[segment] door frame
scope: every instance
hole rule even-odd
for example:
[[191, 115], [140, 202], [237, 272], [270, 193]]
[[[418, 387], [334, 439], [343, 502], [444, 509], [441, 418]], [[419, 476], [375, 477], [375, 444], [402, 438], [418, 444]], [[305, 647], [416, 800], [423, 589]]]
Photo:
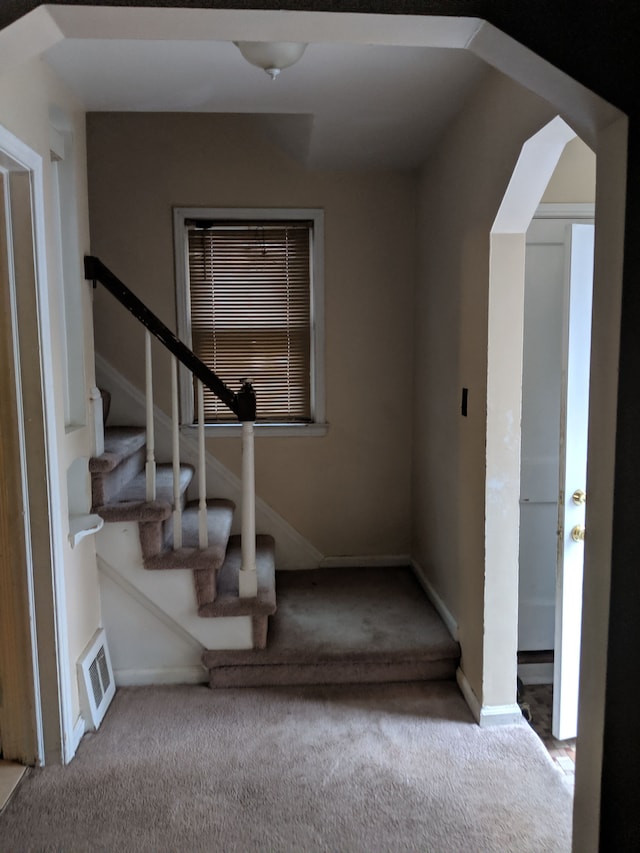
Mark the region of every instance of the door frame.
[[[2, 200], [4, 228], [0, 232], [6, 261], [4, 290], [10, 309], [3, 332], [6, 351], [11, 353], [10, 377], [16, 407], [7, 416], [13, 420], [13, 439], [1, 434], [3, 459], [14, 462], [5, 498], [19, 506], [23, 521], [23, 535], [18, 545], [8, 525], [0, 531], [0, 547], [9, 557], [4, 566], [5, 579], [21, 592], [18, 610], [11, 612], [11, 601], [0, 596], [0, 624], [7, 620], [19, 642], [10, 654], [4, 655], [0, 663], [3, 684], [29, 684], [12, 697], [4, 689], [3, 740], [8, 744], [16, 733], [15, 750], [17, 759], [30, 764], [65, 763], [73, 756], [73, 726], [71, 702], [63, 544], [64, 516], [56, 483], [60, 482], [54, 373], [47, 271], [43, 158], [0, 125], [0, 167], [4, 176]], [[14, 267], [9, 183], [15, 179], [22, 198], [22, 210], [29, 223], [33, 267], [17, 286]], [[39, 357], [32, 357], [35, 346]]]
[[485, 567], [483, 677], [480, 724], [516, 722], [521, 716], [516, 700], [517, 678], [517, 631], [519, 563], [520, 461], [522, 386], [522, 363], [526, 232], [565, 147], [577, 135], [559, 115], [525, 142], [491, 230], [488, 323], [485, 500]]
[[[516, 696], [520, 459], [519, 425], [521, 408], [522, 326], [525, 232], [566, 143], [576, 135], [559, 116], [525, 142], [491, 232], [487, 367], [486, 467], [485, 474], [485, 559], [483, 679], [478, 719], [481, 723], [502, 722], [519, 715]], [[587, 509], [583, 598], [583, 621], [578, 736], [590, 743], [590, 749], [582, 752], [576, 777], [576, 804], [600, 799], [599, 783], [603, 754], [604, 700], [607, 667], [608, 611], [612, 541], [617, 399], [625, 217], [627, 122], [622, 116], [603, 128], [588, 142], [597, 155], [596, 196], [597, 221], [594, 264], [587, 490], [591, 497]], [[579, 831], [582, 839], [597, 838], [596, 812], [583, 811]]]

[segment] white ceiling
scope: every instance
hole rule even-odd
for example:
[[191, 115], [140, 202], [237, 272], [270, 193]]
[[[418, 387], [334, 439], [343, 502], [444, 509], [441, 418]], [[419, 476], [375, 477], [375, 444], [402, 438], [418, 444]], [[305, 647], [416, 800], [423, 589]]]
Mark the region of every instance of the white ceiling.
[[424, 161], [427, 152], [477, 84], [487, 66], [470, 51], [455, 48], [345, 43], [311, 43], [300, 61], [273, 81], [261, 70], [247, 64], [231, 40], [86, 38], [63, 38], [46, 51], [43, 57], [91, 111], [174, 111], [265, 114], [273, 135], [283, 141], [290, 152], [314, 168], [414, 168]]

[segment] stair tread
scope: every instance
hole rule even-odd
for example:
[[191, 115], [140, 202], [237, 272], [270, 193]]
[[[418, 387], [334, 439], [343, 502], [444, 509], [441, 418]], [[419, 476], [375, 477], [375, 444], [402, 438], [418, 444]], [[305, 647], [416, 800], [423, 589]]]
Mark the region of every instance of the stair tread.
[[146, 442], [146, 433], [145, 428], [120, 426], [122, 427], [110, 427], [105, 429], [104, 440], [104, 452], [99, 456], [89, 459], [89, 472], [94, 473], [107, 473], [113, 470], [123, 461], [143, 447]]
[[[156, 498], [153, 502], [146, 499], [146, 479], [145, 472], [141, 471], [134, 477], [114, 496], [113, 500], [101, 506], [94, 507], [93, 511], [99, 514], [107, 521], [155, 521], [167, 519], [172, 512], [173, 502], [173, 471], [171, 463], [156, 466]], [[191, 465], [180, 464], [180, 493], [184, 493], [193, 477], [194, 470]]]
[[209, 546], [205, 549], [199, 549], [199, 508], [196, 502], [188, 504], [182, 514], [183, 544], [181, 548], [173, 550], [173, 535], [169, 536], [162, 552], [145, 558], [145, 568], [154, 570], [179, 569], [211, 570], [217, 572], [223, 564], [229, 539], [235, 505], [233, 501], [225, 499], [208, 499], [207, 504], [207, 522], [209, 537]]
[[[165, 500], [173, 504], [173, 468], [171, 463], [161, 463], [156, 465], [156, 500], [160, 501]], [[114, 502], [142, 500], [146, 500], [146, 477], [145, 472], [141, 471], [134, 477], [127, 484], [116, 496]], [[193, 478], [194, 472], [193, 466], [185, 464], [180, 464], [180, 493], [184, 492]]]
[[[226, 532], [225, 549], [230, 533], [230, 526], [235, 508], [235, 503], [228, 499], [215, 498], [207, 500], [207, 511], [209, 537], [220, 537], [220, 522], [224, 517], [228, 522], [228, 529], [225, 528]], [[188, 548], [199, 548], [199, 505], [197, 501], [189, 501], [182, 514], [182, 524], [183, 547]]]
[[225, 560], [217, 579], [217, 596], [215, 601], [202, 604], [199, 608], [199, 615], [203, 617], [239, 616], [244, 615], [256, 616], [273, 614], [276, 610], [275, 581], [275, 546], [273, 538], [267, 535], [257, 535], [256, 540], [256, 565], [258, 580], [258, 595], [254, 598], [238, 598], [238, 575], [241, 564], [241, 545], [239, 536], [230, 537]]

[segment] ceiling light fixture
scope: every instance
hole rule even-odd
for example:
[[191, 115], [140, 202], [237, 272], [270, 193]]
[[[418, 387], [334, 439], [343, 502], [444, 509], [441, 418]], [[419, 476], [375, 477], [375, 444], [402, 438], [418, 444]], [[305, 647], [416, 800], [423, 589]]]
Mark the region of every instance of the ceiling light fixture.
[[282, 69], [289, 67], [299, 60], [303, 54], [307, 45], [306, 43], [286, 42], [267, 42], [238, 41], [234, 42], [245, 59], [251, 64], [262, 69], [275, 81]]

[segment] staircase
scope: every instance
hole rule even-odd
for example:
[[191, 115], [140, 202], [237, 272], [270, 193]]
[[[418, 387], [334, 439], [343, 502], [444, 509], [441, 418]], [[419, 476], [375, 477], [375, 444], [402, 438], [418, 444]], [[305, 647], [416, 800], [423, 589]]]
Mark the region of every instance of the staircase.
[[[273, 539], [255, 534], [255, 510], [254, 426], [256, 419], [256, 395], [249, 379], [244, 378], [236, 393], [155, 315], [124, 283], [95, 256], [84, 257], [85, 278], [104, 287], [144, 328], [145, 402], [146, 428], [118, 427], [103, 432], [102, 406], [93, 407], [96, 452], [89, 465], [92, 482], [92, 511], [118, 532], [109, 534], [103, 529], [96, 534], [98, 555], [128, 591], [141, 597], [186, 640], [215, 649], [265, 648], [269, 616], [275, 612], [275, 577]], [[205, 417], [205, 388], [226, 406], [241, 424], [242, 450], [242, 537], [230, 537], [234, 506], [229, 500], [208, 500], [206, 477]], [[154, 364], [152, 338], [163, 344], [160, 355], [170, 380], [172, 437], [171, 463], [158, 465], [155, 453]], [[179, 372], [183, 372], [184, 392], [195, 397], [198, 456], [198, 503], [187, 502], [187, 489], [196, 471], [180, 461]], [[144, 576], [150, 571], [165, 576], [166, 582], [148, 583]], [[188, 572], [193, 574], [189, 585], [175, 578]], [[139, 542], [132, 540], [131, 523], [137, 525]], [[216, 629], [202, 630], [202, 621], [214, 622]]]
[[[257, 597], [239, 598], [238, 580], [242, 559], [239, 537], [230, 535], [234, 511], [233, 500], [207, 499], [208, 547], [200, 548], [199, 503], [185, 497], [195, 472], [191, 465], [180, 464], [180, 508], [182, 512], [182, 544], [174, 548], [174, 474], [172, 464], [156, 464], [156, 500], [146, 500], [146, 432], [143, 428], [123, 426], [105, 429], [104, 453], [90, 460], [93, 509], [106, 523], [97, 541], [99, 557], [111, 562], [127, 582], [151, 602], [168, 577], [178, 575], [186, 586], [185, 604], [174, 613], [175, 584], [163, 599], [161, 593], [155, 602], [198, 641], [202, 664], [211, 688], [449, 680], [455, 679], [461, 649], [449, 634], [409, 567], [354, 569], [317, 569], [280, 572], [278, 583], [279, 605], [276, 614], [274, 543], [272, 536], [256, 536]], [[135, 528], [135, 548], [113, 550], [113, 539], [121, 541]], [[229, 630], [229, 624], [248, 619], [248, 630]], [[193, 614], [191, 622], [178, 614], [187, 612], [190, 601]], [[223, 634], [207, 630], [207, 626], [226, 626]], [[192, 627], [194, 622], [203, 624], [203, 630]]]
[[89, 461], [92, 485], [92, 511], [111, 524], [137, 522], [144, 570], [156, 572], [179, 569], [192, 574], [198, 616], [205, 619], [251, 617], [253, 648], [266, 648], [268, 618], [276, 611], [274, 544], [272, 537], [263, 535], [256, 536], [257, 597], [239, 598], [239, 573], [241, 565], [240, 537], [230, 535], [234, 510], [234, 502], [224, 499], [208, 499], [206, 505], [208, 546], [200, 548], [199, 503], [187, 501], [187, 489], [194, 475], [193, 466], [181, 464], [179, 476], [180, 508], [182, 512], [182, 541], [180, 547], [174, 547], [173, 523], [174, 513], [174, 481], [172, 464], [156, 464], [156, 496], [154, 500], [146, 499], [146, 434], [144, 429], [135, 427], [111, 427], [105, 429], [104, 452]]
[[[114, 633], [122, 645], [123, 657], [133, 648], [158, 654], [157, 647], [131, 612], [129, 602], [134, 599], [189, 646], [188, 665], [196, 654], [202, 662], [196, 665], [198, 681], [206, 667], [211, 687], [356, 683], [454, 679], [461, 653], [408, 567], [401, 570], [313, 570], [283, 572], [281, 610], [274, 618], [271, 643], [267, 650], [268, 618], [276, 613], [274, 538], [255, 534], [254, 429], [257, 402], [250, 381], [246, 380], [235, 394], [97, 258], [86, 257], [85, 278], [101, 284], [145, 327], [145, 389], [146, 429], [121, 425], [104, 430], [101, 406], [94, 410], [97, 455], [90, 460], [92, 511], [107, 522], [95, 535], [99, 564], [125, 595], [120, 607], [128, 612], [126, 621], [118, 622]], [[232, 500], [207, 498], [204, 403], [205, 385], [235, 414], [242, 428], [242, 537], [230, 535], [235, 508]], [[152, 334], [170, 353], [172, 462], [158, 463], [155, 457]], [[178, 395], [178, 363], [191, 374], [197, 405], [197, 501], [188, 501], [187, 492], [196, 470], [180, 461], [180, 425]], [[173, 655], [173, 643], [162, 654]]]
[[[146, 500], [146, 430], [136, 427], [110, 427], [105, 430], [104, 453], [90, 460], [93, 508], [107, 523], [98, 538], [98, 555], [110, 560], [109, 527], [121, 538], [127, 528], [136, 527], [139, 553], [120, 554], [117, 568], [129, 582], [151, 600], [165, 577], [184, 573], [198, 621], [219, 620], [225, 624], [250, 617], [250, 632], [228, 631], [229, 642], [224, 644], [212, 633], [194, 631], [186, 619], [181, 624], [201, 643], [201, 660], [212, 688], [447, 680], [454, 679], [461, 652], [425, 595], [410, 568], [324, 569], [284, 571], [279, 576], [279, 606], [276, 614], [274, 539], [264, 535], [256, 536], [257, 597], [239, 598], [238, 579], [242, 558], [239, 537], [230, 535], [234, 511], [234, 502], [224, 499], [207, 500], [208, 548], [199, 548], [199, 505], [185, 497], [195, 471], [191, 465], [180, 464], [180, 499], [182, 514], [182, 544], [174, 549], [173, 465], [156, 464], [156, 499]], [[236, 641], [249, 633], [251, 642]], [[267, 648], [267, 628], [271, 622]]]

